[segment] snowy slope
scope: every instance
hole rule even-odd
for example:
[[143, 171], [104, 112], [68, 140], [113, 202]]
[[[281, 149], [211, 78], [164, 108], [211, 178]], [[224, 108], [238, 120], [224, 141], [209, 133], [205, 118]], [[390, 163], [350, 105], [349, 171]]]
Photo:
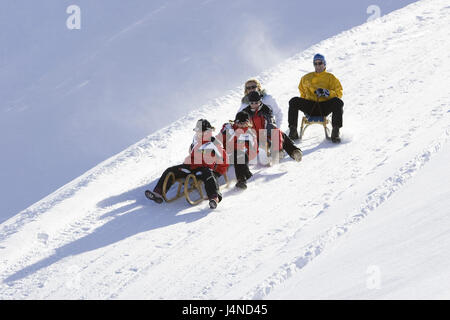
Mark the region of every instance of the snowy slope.
[[[445, 180], [450, 140], [450, 93], [446, 87], [450, 70], [450, 7], [445, 0], [424, 0], [323, 41], [260, 76], [264, 86], [274, 96], [286, 114], [289, 99], [297, 94], [299, 77], [312, 69], [311, 60], [315, 52], [326, 54], [329, 69], [343, 82], [345, 106], [343, 144], [336, 146], [324, 141], [322, 129], [311, 126], [300, 146], [304, 152], [303, 162], [297, 163], [286, 157], [279, 165], [269, 167], [253, 166], [254, 176], [244, 194], [231, 187], [224, 191], [224, 199], [217, 210], [211, 211], [205, 202], [192, 208], [183, 200], [159, 206], [144, 199], [143, 189], [153, 185], [165, 167], [181, 162], [191, 140], [193, 127], [197, 118], [206, 117], [217, 127], [233, 116], [239, 104], [240, 90], [232, 91], [132, 146], [0, 225], [0, 299], [81, 299], [148, 298], [152, 299], [281, 298], [357, 298], [372, 295], [361, 287], [361, 275], [351, 275], [357, 266], [367, 278], [366, 269], [375, 264], [386, 276], [375, 298], [415, 298], [412, 289], [421, 284], [412, 281], [419, 273], [428, 290], [421, 297], [448, 297], [449, 278], [445, 274], [449, 253], [445, 226], [450, 226], [445, 204], [450, 188], [442, 184], [436, 197], [423, 197], [423, 189], [415, 187], [415, 183], [428, 182], [438, 174]], [[386, 282], [399, 279], [385, 269], [395, 267], [394, 255], [401, 249], [408, 251], [406, 262], [418, 266], [408, 269], [407, 280], [400, 279], [394, 288]], [[402, 219], [412, 216], [424, 242], [406, 243], [412, 235], [410, 228], [399, 229]], [[342, 290], [324, 292], [329, 284], [324, 274], [343, 276]], [[394, 251], [373, 250], [369, 253], [363, 250], [379, 236], [387, 238], [380, 246], [391, 246]], [[392, 202], [392, 208], [400, 208], [394, 217], [386, 217]], [[401, 204], [410, 197], [418, 200], [409, 207]], [[444, 264], [432, 270], [425, 268], [434, 262]], [[296, 292], [306, 281], [305, 290]], [[437, 201], [444, 202], [434, 210]], [[412, 250], [420, 243], [420, 251]], [[398, 238], [391, 234], [395, 228]]]
[[[37, 1], [0, 1], [0, 149], [5, 156], [0, 157], [0, 172], [0, 192], [8, 201], [0, 201], [0, 223], [11, 217], [75, 178], [144, 137], [168, 125], [206, 102], [222, 95], [226, 89], [240, 85], [251, 75], [258, 74], [317, 42], [362, 23], [374, 15], [368, 9], [372, 0], [353, 0], [342, 3], [331, 0], [322, 0], [322, 6], [328, 9], [323, 14], [328, 23], [318, 26], [316, 16], [309, 15], [298, 18], [300, 12], [317, 11], [314, 2], [261, 0], [256, 7], [253, 0], [218, 1], [204, 0], [135, 0], [131, 3], [123, 0], [81, 0], [75, 1], [41, 0]], [[68, 5], [80, 6], [81, 30], [69, 30], [66, 25]], [[383, 15], [416, 0], [380, 0], [378, 4]]]
[[[430, 154], [423, 154], [423, 158], [430, 162], [414, 176], [384, 204], [363, 222], [347, 233], [339, 240], [332, 243], [328, 249], [307, 268], [279, 286], [266, 298], [273, 299], [378, 299], [450, 299], [450, 260], [447, 254], [450, 250], [449, 214], [450, 202], [450, 189], [448, 188], [449, 170], [445, 170], [450, 162], [450, 145], [447, 143], [438, 154], [429, 159]], [[295, 245], [293, 240], [290, 246]]]

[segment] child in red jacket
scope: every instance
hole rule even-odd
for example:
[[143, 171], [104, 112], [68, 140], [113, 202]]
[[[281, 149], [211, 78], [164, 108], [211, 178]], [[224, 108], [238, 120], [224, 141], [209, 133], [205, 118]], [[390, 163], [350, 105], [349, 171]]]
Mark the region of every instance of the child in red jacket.
[[237, 182], [236, 187], [243, 189], [247, 188], [246, 182], [252, 175], [249, 169], [248, 163], [257, 156], [258, 150], [258, 146], [256, 132], [252, 127], [248, 113], [244, 112], [238, 112], [233, 123], [228, 123], [224, 124], [220, 133], [216, 138], [221, 139], [227, 153], [233, 161]]
[[[146, 197], [158, 203], [163, 203], [162, 190], [163, 184], [166, 177], [170, 172], [174, 173], [176, 179], [183, 178], [192, 173], [199, 179], [203, 181], [205, 185], [205, 189], [209, 200], [209, 205], [211, 209], [215, 209], [222, 198], [217, 180], [219, 176], [225, 174], [229, 166], [226, 153], [222, 146], [221, 142], [214, 138], [212, 135], [214, 129], [208, 121], [204, 119], [198, 120], [195, 130], [196, 132], [193, 142], [190, 147], [190, 154], [185, 160], [183, 164], [170, 167], [164, 171], [153, 191], [147, 190], [145, 192]], [[168, 191], [172, 184], [171, 178], [169, 180], [166, 187]]]
[[[261, 96], [258, 92], [254, 91], [248, 94], [249, 105], [241, 111], [243, 111], [249, 114], [252, 125], [258, 134], [258, 143], [265, 143], [267, 140], [268, 147], [277, 152], [286, 151], [290, 157], [299, 162], [302, 158], [302, 152], [299, 148], [295, 146], [293, 142], [286, 134], [276, 127], [272, 111], [268, 106], [262, 103]], [[266, 141], [261, 141], [261, 137], [265, 137]]]

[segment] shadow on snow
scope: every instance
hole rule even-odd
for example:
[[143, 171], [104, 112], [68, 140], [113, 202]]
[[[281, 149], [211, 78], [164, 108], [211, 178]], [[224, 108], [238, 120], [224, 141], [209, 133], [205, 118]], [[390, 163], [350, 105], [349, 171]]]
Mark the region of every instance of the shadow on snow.
[[[52, 255], [22, 269], [16, 272], [2, 281], [6, 283], [17, 281], [52, 265], [67, 257], [73, 256], [108, 246], [115, 243], [138, 234], [180, 223], [191, 223], [203, 218], [213, 211], [207, 206], [194, 211], [181, 214], [178, 214], [191, 206], [180, 199], [172, 203], [156, 204], [147, 199], [144, 194], [144, 190], [149, 187], [153, 187], [157, 183], [157, 179], [149, 185], [143, 185], [118, 195], [114, 195], [99, 202], [97, 206], [104, 209], [116, 206], [126, 202], [135, 201], [117, 208], [115, 208], [99, 217], [99, 219], [110, 219], [110, 220], [87, 235], [63, 246], [56, 249]], [[275, 179], [286, 173], [268, 174], [261, 175], [259, 169], [249, 181], [262, 179], [266, 181]], [[225, 198], [238, 193], [233, 184], [234, 170], [230, 168], [229, 173], [233, 172], [230, 176], [230, 186], [222, 192]], [[171, 189], [177, 188], [173, 185]], [[200, 203], [197, 207], [201, 207]]]

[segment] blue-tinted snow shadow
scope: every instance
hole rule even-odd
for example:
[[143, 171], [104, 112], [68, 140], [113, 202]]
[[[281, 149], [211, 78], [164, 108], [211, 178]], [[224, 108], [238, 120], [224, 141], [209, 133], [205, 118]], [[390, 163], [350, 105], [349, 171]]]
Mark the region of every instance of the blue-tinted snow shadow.
[[[316, 141], [316, 140], [312, 138], [310, 139], [303, 139], [302, 142], [301, 151], [302, 149], [303, 156], [316, 152], [317, 150], [331, 148], [335, 148], [339, 146], [339, 145], [344, 143], [337, 144], [325, 139], [323, 140], [318, 144], [313, 143], [309, 143], [308, 140], [311, 140]], [[314, 148], [310, 146], [315, 145]]]
[[4, 283], [10, 283], [26, 277], [40, 270], [48, 267], [67, 257], [80, 254], [108, 246], [115, 243], [138, 234], [180, 223], [190, 223], [206, 217], [211, 211], [206, 202], [199, 205], [199, 209], [194, 212], [179, 214], [182, 211], [191, 206], [185, 201], [176, 201], [172, 203], [157, 204], [145, 198], [144, 191], [150, 186], [144, 185], [117, 195], [107, 198], [99, 202], [98, 206], [102, 208], [112, 207], [124, 202], [135, 201], [118, 208], [113, 209], [99, 217], [101, 219], [110, 219], [110, 220], [87, 235], [63, 246], [55, 250], [54, 254], [33, 264], [22, 269], [3, 280]]
[[[99, 219], [109, 219], [109, 221], [83, 237], [56, 249], [52, 255], [20, 270], [3, 280], [4, 283], [10, 283], [21, 279], [50, 266], [65, 258], [105, 247], [138, 234], [180, 223], [192, 223], [205, 217], [213, 211], [208, 207], [206, 200], [195, 207], [195, 211], [179, 214], [181, 212], [192, 207], [182, 198], [170, 203], [157, 204], [145, 198], [144, 191], [153, 187], [157, 183], [156, 179], [148, 185], [143, 185], [128, 191], [107, 198], [99, 202], [96, 206], [106, 209], [110, 207], [114, 208], [100, 216]], [[228, 187], [221, 189], [224, 198], [243, 192], [234, 187], [235, 182], [234, 168], [230, 167], [228, 174], [230, 181]], [[261, 173], [264, 168], [257, 168], [249, 182], [261, 179], [265, 181], [276, 179], [287, 172], [271, 174]], [[117, 208], [121, 203], [127, 203], [122, 206]], [[174, 185], [170, 190], [177, 189]], [[217, 210], [221, 211], [220, 203]]]

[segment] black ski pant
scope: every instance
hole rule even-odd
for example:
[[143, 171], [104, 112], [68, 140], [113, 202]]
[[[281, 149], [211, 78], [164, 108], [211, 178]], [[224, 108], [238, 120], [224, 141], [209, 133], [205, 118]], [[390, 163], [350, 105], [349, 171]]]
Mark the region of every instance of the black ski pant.
[[300, 150], [299, 148], [295, 146], [293, 142], [289, 137], [289, 136], [282, 132], [283, 138], [283, 148], [287, 153], [288, 155], [292, 157], [292, 154], [294, 150]]
[[[281, 132], [283, 144], [282, 142], [282, 149], [284, 149], [287, 153], [290, 157], [291, 156], [293, 151], [299, 149], [299, 148], [295, 146], [293, 141], [289, 138], [289, 136], [285, 134], [282, 130], [279, 129], [280, 133]], [[277, 127], [272, 124], [268, 124], [267, 127], [267, 131], [271, 136], [271, 130], [273, 129], [277, 129]], [[270, 149], [271, 143], [271, 139], [268, 139], [269, 147]]]
[[248, 166], [249, 160], [248, 155], [245, 151], [241, 150], [236, 150], [234, 153], [234, 166], [236, 178], [239, 181], [245, 181], [249, 179], [252, 175], [251, 171], [250, 173], [249, 164]]
[[327, 116], [332, 112], [332, 126], [335, 127], [341, 128], [343, 124], [343, 110], [344, 102], [340, 99], [336, 97], [326, 101], [320, 102], [309, 100], [299, 97], [294, 97], [289, 101], [288, 122], [290, 128], [297, 128], [298, 124], [298, 113], [300, 109], [304, 114], [312, 116]]
[[[195, 175], [197, 179], [203, 181], [205, 186], [205, 190], [209, 199], [218, 197], [221, 202], [222, 196], [219, 189], [219, 185], [217, 179], [219, 174], [216, 175], [210, 168], [206, 167], [201, 167], [194, 169], [190, 169], [190, 166], [186, 164], [182, 164], [167, 168], [163, 173], [154, 189], [155, 192], [162, 194], [162, 190], [164, 181], [168, 174], [172, 172], [175, 176], [175, 179], [181, 178], [185, 178], [191, 173]], [[169, 179], [166, 186], [166, 193], [173, 184], [172, 179]]]

